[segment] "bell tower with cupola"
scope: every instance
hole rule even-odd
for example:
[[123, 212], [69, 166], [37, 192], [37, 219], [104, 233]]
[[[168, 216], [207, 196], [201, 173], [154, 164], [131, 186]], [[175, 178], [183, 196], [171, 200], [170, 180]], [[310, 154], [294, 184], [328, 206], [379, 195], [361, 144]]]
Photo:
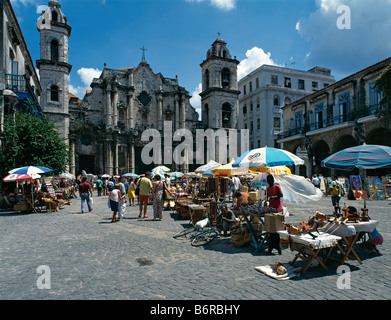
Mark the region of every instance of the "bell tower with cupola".
[[200, 65], [202, 69], [202, 84], [201, 101], [202, 121], [210, 128], [216, 129], [221, 128], [226, 128], [237, 129], [239, 102], [239, 95], [237, 77], [237, 66], [239, 62], [236, 57], [232, 58], [224, 40], [219, 36], [211, 46], [207, 53], [207, 57]]
[[71, 33], [71, 28], [68, 23], [68, 19], [61, 10], [61, 5], [55, 0], [51, 0], [48, 5], [48, 8], [42, 12], [40, 17], [37, 21], [37, 28], [40, 33], [40, 59], [36, 61], [37, 67], [39, 70], [40, 80], [42, 87], [42, 92], [40, 102], [43, 112], [51, 119], [55, 122], [61, 135], [68, 142], [70, 116], [69, 115], [69, 76], [72, 67], [68, 62], [68, 40]]

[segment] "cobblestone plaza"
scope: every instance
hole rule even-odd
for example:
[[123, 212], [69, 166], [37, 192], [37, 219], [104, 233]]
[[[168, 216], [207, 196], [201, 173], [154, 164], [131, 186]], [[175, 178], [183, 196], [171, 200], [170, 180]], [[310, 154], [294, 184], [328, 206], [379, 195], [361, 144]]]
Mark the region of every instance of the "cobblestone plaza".
[[[172, 211], [164, 211], [164, 220], [138, 219], [138, 207], [128, 207], [124, 218], [118, 223], [111, 223], [111, 213], [107, 206], [107, 196], [100, 197], [94, 196], [94, 210], [90, 213], [80, 214], [80, 198], [73, 200], [72, 205], [63, 207], [59, 212], [31, 214], [25, 214], [3, 209], [0, 213], [0, 249], [1, 253], [0, 276], [0, 299], [7, 300], [119, 300], [273, 300], [301, 300], [305, 299], [328, 300], [386, 300], [391, 298], [390, 262], [391, 256], [388, 244], [391, 236], [389, 216], [391, 212], [390, 201], [367, 201], [371, 219], [379, 220], [378, 230], [384, 238], [384, 244], [378, 247], [381, 255], [372, 256], [367, 248], [355, 248], [364, 264], [360, 264], [355, 260], [348, 260], [346, 264], [350, 271], [350, 289], [338, 289], [337, 281], [341, 274], [337, 272], [338, 263], [327, 262], [328, 272], [320, 267], [311, 267], [304, 275], [285, 281], [275, 280], [255, 270], [256, 266], [270, 265], [276, 262], [286, 263], [293, 259], [295, 253], [285, 248], [280, 256], [275, 252], [269, 256], [265, 251], [257, 252], [249, 245], [239, 248], [231, 244], [229, 238], [221, 237], [202, 247], [192, 247], [188, 241], [174, 239], [173, 235], [188, 225], [189, 221], [178, 219]], [[324, 197], [321, 201], [308, 204], [284, 203], [290, 213], [285, 222], [304, 222], [316, 210], [330, 214], [332, 209], [330, 197]], [[44, 266], [50, 270], [50, 289], [39, 288], [38, 281], [41, 274], [37, 269]], [[340, 201], [361, 209], [362, 201]], [[148, 208], [149, 217], [153, 215], [151, 204]]]

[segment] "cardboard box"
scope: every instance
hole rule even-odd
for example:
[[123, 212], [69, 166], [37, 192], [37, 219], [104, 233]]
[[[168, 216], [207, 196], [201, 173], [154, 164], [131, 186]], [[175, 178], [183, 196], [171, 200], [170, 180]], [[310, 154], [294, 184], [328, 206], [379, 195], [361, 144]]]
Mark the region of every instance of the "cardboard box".
[[285, 230], [285, 225], [284, 223], [285, 219], [284, 215], [280, 214], [265, 214], [264, 219], [265, 227], [265, 231], [271, 233], [275, 233], [278, 231]]
[[242, 192], [243, 192], [247, 193], [248, 191], [248, 187], [246, 186], [242, 186], [240, 190]]
[[249, 196], [251, 197], [254, 202], [258, 202], [259, 200], [258, 192], [256, 191], [251, 191], [253, 192], [249, 192]]

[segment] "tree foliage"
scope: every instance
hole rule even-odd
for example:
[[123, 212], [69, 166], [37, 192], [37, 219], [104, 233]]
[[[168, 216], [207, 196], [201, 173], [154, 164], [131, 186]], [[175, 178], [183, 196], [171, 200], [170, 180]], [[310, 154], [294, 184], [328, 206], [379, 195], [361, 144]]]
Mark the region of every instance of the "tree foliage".
[[375, 87], [377, 91], [382, 92], [382, 98], [380, 102], [380, 107], [375, 113], [378, 117], [383, 118], [388, 122], [391, 120], [391, 65], [389, 66], [388, 66], [376, 80], [375, 84], [374, 88]]
[[29, 166], [29, 165], [42, 166], [53, 169], [53, 174], [59, 174], [65, 171], [70, 158], [70, 153], [69, 148], [56, 129], [56, 125], [41, 113], [40, 120], [29, 105], [25, 112], [17, 112], [14, 121], [5, 118], [1, 140], [0, 171], [2, 177], [7, 175], [8, 171], [18, 167]]

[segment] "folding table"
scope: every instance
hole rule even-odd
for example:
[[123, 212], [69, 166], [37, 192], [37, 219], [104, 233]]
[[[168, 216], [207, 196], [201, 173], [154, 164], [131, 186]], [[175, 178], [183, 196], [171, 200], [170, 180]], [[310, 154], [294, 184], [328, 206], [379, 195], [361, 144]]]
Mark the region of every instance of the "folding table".
[[357, 240], [361, 234], [366, 233], [371, 233], [376, 227], [379, 221], [375, 220], [371, 220], [367, 221], [348, 222], [341, 225], [330, 222], [320, 229], [330, 234], [336, 235], [341, 237], [346, 246], [346, 252], [341, 248], [339, 248], [342, 255], [342, 259], [340, 260], [340, 264], [344, 264], [345, 261], [349, 259], [349, 254], [352, 253], [358, 262], [362, 265], [362, 261], [354, 250], [354, 246]]
[[[336, 245], [340, 249], [338, 242], [341, 238], [340, 236], [332, 235], [327, 233], [319, 232], [312, 233], [316, 236], [315, 240], [311, 235], [304, 233], [294, 234], [290, 234], [286, 231], [278, 231], [280, 237], [289, 241], [292, 241], [293, 246], [297, 248], [298, 252], [293, 259], [290, 264], [293, 265], [299, 257], [300, 258], [307, 261], [307, 265], [303, 268], [302, 273], [303, 274], [308, 270], [315, 258], [323, 268], [327, 271], [329, 271], [325, 264], [327, 260], [328, 260], [333, 249]], [[320, 251], [325, 248], [329, 248], [326, 258], [322, 261], [318, 256]]]

